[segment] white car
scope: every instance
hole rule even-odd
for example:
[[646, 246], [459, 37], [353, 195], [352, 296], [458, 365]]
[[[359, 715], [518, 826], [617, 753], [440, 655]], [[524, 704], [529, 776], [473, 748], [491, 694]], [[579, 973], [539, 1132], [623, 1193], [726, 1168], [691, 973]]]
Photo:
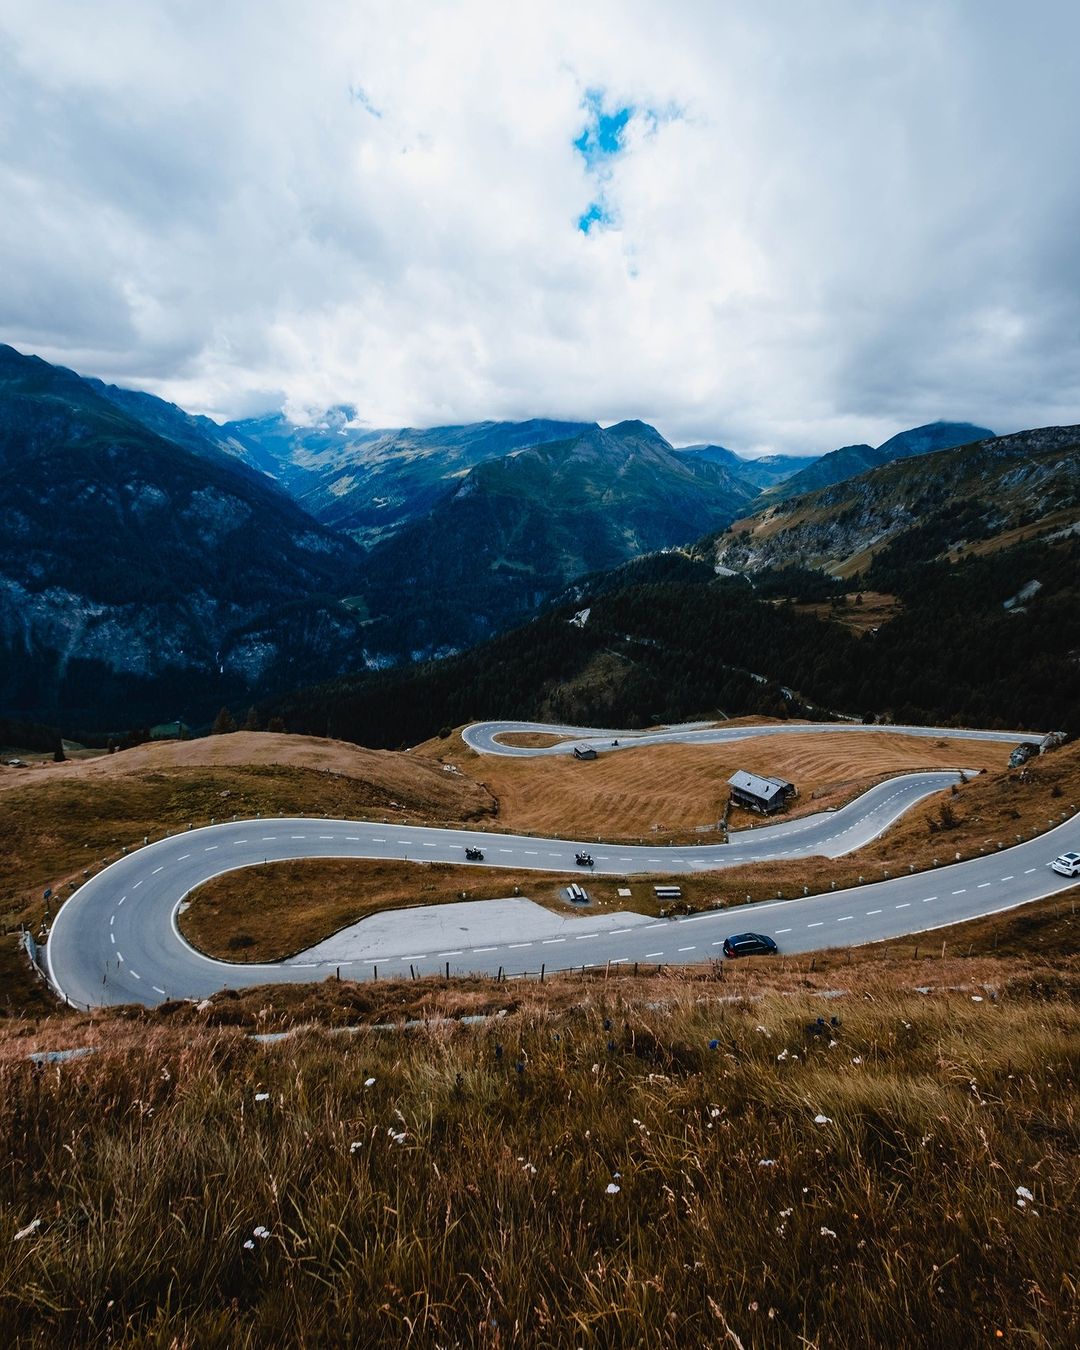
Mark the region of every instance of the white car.
[[1061, 855], [1055, 859], [1051, 865], [1053, 870], [1067, 877], [1075, 877], [1080, 875], [1080, 853], [1074, 852], [1069, 852]]

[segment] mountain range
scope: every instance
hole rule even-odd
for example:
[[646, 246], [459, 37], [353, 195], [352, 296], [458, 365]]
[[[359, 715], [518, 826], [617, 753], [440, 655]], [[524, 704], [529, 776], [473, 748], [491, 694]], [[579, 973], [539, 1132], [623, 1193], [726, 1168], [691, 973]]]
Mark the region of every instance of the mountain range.
[[[625, 727], [748, 714], [827, 717], [841, 715], [927, 724], [994, 726], [1080, 734], [1080, 652], [1074, 618], [1080, 603], [1080, 426], [1040, 429], [901, 460], [787, 503], [776, 503], [685, 550], [650, 555], [577, 580], [542, 613], [523, 626], [451, 658], [346, 677], [290, 696], [271, 706], [295, 731], [323, 731], [375, 745], [411, 744], [474, 718], [515, 718]], [[861, 623], [864, 593], [881, 618]]]
[[[289, 691], [318, 682], [400, 678], [388, 668], [463, 651], [524, 623], [548, 606], [642, 588], [659, 567], [667, 586], [683, 566], [731, 600], [730, 573], [752, 580], [759, 601], [784, 593], [783, 573], [823, 596], [913, 547], [953, 560], [1073, 526], [1077, 440], [1071, 427], [997, 438], [971, 423], [933, 423], [901, 433], [877, 447], [845, 447], [817, 458], [775, 454], [751, 459], [714, 442], [676, 448], [644, 421], [612, 425], [539, 419], [418, 429], [366, 429], [354, 408], [342, 404], [304, 427], [279, 414], [221, 425], [143, 392], [118, 388], [0, 346], [0, 713], [93, 729], [175, 718], [204, 723], [222, 703], [286, 707]], [[760, 703], [760, 671], [722, 661], [735, 703]]]

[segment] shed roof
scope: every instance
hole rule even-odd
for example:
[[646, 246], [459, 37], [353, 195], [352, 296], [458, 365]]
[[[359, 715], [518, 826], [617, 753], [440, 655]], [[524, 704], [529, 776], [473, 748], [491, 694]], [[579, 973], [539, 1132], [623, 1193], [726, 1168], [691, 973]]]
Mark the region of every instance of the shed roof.
[[756, 775], [747, 771], [739, 770], [728, 780], [729, 786], [752, 795], [764, 801], [771, 801], [779, 792], [789, 789], [792, 785], [784, 780]]

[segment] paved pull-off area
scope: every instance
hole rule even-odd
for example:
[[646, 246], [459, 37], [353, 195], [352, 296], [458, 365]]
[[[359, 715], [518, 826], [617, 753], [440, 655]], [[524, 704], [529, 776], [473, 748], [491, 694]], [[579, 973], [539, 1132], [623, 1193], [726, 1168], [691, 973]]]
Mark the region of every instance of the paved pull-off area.
[[[744, 906], [673, 920], [652, 920], [640, 915], [563, 917], [518, 901], [437, 908], [462, 911], [453, 940], [455, 916], [425, 908], [372, 917], [287, 962], [259, 965], [221, 962], [199, 954], [181, 937], [176, 924], [177, 909], [192, 889], [219, 873], [272, 861], [322, 857], [463, 863], [466, 843], [484, 849], [484, 862], [468, 865], [575, 873], [574, 853], [590, 850], [596, 865], [581, 874], [665, 875], [718, 869], [771, 859], [842, 855], [863, 846], [918, 801], [957, 782], [959, 772], [939, 771], [891, 778], [842, 808], [733, 834], [725, 845], [629, 846], [464, 830], [302, 818], [248, 820], [198, 829], [153, 843], [111, 865], [86, 883], [59, 911], [47, 947], [50, 975], [58, 992], [84, 1007], [204, 996], [226, 987], [325, 979], [338, 965], [349, 978], [364, 978], [378, 964], [383, 975], [444, 971], [512, 974], [628, 963], [692, 963], [716, 957], [725, 935], [750, 928], [771, 933], [785, 952], [879, 940], [967, 919], [1066, 890], [1074, 883], [1049, 870], [1055, 854], [1080, 846], [1080, 815], [1038, 839], [986, 857], [912, 876], [796, 900]], [[485, 934], [476, 922], [480, 910], [491, 917]], [[503, 722], [503, 731], [524, 728]]]

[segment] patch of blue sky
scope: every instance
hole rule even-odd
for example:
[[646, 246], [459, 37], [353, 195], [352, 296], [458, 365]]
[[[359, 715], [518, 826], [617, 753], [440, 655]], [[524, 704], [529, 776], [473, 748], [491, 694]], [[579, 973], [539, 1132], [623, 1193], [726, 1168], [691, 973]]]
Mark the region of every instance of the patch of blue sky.
[[584, 234], [613, 225], [616, 215], [606, 198], [606, 185], [612, 176], [611, 162], [625, 151], [624, 133], [632, 118], [639, 118], [647, 135], [654, 135], [661, 126], [682, 117], [684, 111], [673, 104], [661, 108], [629, 104], [613, 105], [607, 101], [604, 89], [593, 88], [586, 91], [581, 105], [586, 117], [585, 127], [572, 143], [584, 160], [587, 171], [597, 180], [598, 188], [593, 199], [577, 221], [577, 229]]
[[376, 118], [382, 118], [383, 112], [371, 100], [369, 96], [362, 86], [350, 84], [349, 93], [351, 99], [362, 107], [371, 115]]
[[582, 132], [574, 141], [574, 146], [583, 157], [589, 169], [596, 169], [606, 159], [614, 157], [622, 150], [622, 134], [635, 110], [632, 105], [626, 105], [609, 110], [605, 110], [603, 90], [591, 89], [584, 95], [583, 106], [588, 119]]
[[601, 199], [591, 202], [586, 211], [582, 213], [577, 222], [577, 228], [583, 233], [587, 235], [594, 226], [605, 226], [611, 224], [613, 218], [609, 210]]

